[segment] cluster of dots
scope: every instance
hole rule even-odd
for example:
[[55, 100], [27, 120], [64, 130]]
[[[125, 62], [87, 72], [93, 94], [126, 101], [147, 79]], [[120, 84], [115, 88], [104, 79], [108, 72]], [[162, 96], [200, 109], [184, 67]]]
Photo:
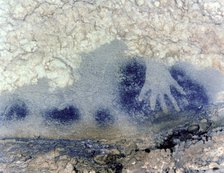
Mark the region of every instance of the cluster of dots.
[[[122, 77], [118, 85], [118, 97], [117, 101], [120, 109], [130, 115], [135, 115], [140, 113], [146, 116], [149, 116], [154, 113], [162, 112], [162, 109], [159, 100], [156, 101], [156, 105], [155, 109], [151, 109], [147, 99], [139, 101], [138, 97], [146, 79], [146, 68], [145, 64], [134, 59], [132, 59], [122, 66], [120, 73]], [[171, 93], [176, 100], [181, 112], [182, 111], [193, 111], [197, 113], [202, 110], [208, 105], [209, 101], [205, 88], [200, 84], [196, 81], [191, 78], [184, 70], [179, 67], [174, 65], [169, 70], [170, 74], [183, 89], [185, 94], [181, 93], [174, 87], [170, 86]], [[65, 106], [61, 108], [53, 107], [43, 111], [42, 116], [50, 122], [56, 122], [60, 124], [70, 124], [74, 122], [78, 122], [81, 118], [81, 113], [78, 107], [74, 104], [70, 104]], [[11, 105], [7, 106], [2, 116], [5, 121], [16, 120], [22, 120], [26, 118], [29, 114], [30, 110], [26, 103], [23, 100], [19, 99], [14, 101]], [[102, 127], [114, 124], [116, 119], [109, 108], [98, 108], [93, 114], [96, 124]], [[168, 97], [165, 96], [165, 100], [170, 112], [176, 111]], [[150, 90], [148, 94], [150, 97]]]

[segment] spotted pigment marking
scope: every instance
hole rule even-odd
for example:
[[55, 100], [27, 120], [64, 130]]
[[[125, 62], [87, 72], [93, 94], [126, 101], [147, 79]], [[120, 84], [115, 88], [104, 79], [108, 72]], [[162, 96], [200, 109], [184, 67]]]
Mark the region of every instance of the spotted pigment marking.
[[[12, 135], [19, 133], [24, 130], [25, 137], [27, 133], [43, 136], [62, 136], [68, 134], [68, 136], [78, 134], [81, 130], [85, 134], [98, 133], [92, 129], [110, 129], [112, 128], [125, 130], [125, 132], [133, 132], [133, 128], [139, 128], [138, 124], [144, 124], [159, 122], [163, 123], [182, 116], [186, 118], [203, 116], [207, 116], [206, 112], [209, 106], [215, 105], [215, 95], [224, 90], [223, 79], [214, 72], [217, 79], [209, 77], [208, 73], [213, 75], [213, 71], [205, 69], [198, 69], [190, 64], [182, 63], [176, 64], [172, 66], [168, 66], [159, 62], [140, 57], [127, 57], [123, 54], [125, 47], [121, 42], [114, 42], [103, 46], [91, 53], [82, 55], [82, 60], [79, 71], [80, 79], [71, 87], [60, 89], [53, 91], [48, 90], [47, 81], [40, 82], [36, 85], [24, 87], [12, 94], [6, 94], [1, 100], [11, 97], [4, 103], [0, 104], [1, 114], [1, 134], [7, 135], [10, 129]], [[221, 85], [212, 85], [212, 81], [217, 84], [217, 80]]]

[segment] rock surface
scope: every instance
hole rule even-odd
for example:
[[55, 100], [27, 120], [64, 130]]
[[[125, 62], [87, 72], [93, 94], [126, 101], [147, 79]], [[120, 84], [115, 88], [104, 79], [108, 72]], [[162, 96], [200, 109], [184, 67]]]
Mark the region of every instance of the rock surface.
[[[142, 138], [138, 137], [130, 139], [112, 140], [103, 140], [99, 141], [91, 140], [65, 140], [37, 138], [33, 139], [18, 138], [16, 139], [1, 139], [0, 146], [2, 150], [0, 152], [0, 171], [7, 172], [31, 172], [41, 173], [44, 172], [80, 173], [109, 172], [120, 173], [122, 172], [127, 173], [170, 172], [168, 173], [176, 172], [180, 173], [193, 172], [224, 172], [224, 148], [223, 144], [224, 138], [224, 128], [220, 127], [216, 128], [210, 123], [210, 127], [202, 133], [199, 129], [192, 131], [187, 131], [193, 127], [184, 125], [182, 126], [156, 135], [153, 143], [151, 138], [149, 141], [149, 135]], [[182, 137], [179, 133], [185, 133]]]
[[[218, 73], [206, 73], [206, 80], [197, 73], [190, 76], [196, 79], [201, 77], [204, 84], [213, 90], [209, 92], [185, 77], [179, 79], [182, 73], [175, 69], [173, 73], [167, 70], [177, 62], [185, 61], [195, 65], [199, 71], [211, 67], [224, 73], [224, 1], [220, 0], [126, 0], [86, 0], [82, 1], [68, 0], [0, 0], [0, 90], [1, 96], [0, 111], [0, 122], [6, 118], [19, 120], [11, 124], [6, 121], [6, 127], [1, 126], [1, 136], [6, 137], [0, 139], [0, 172], [43, 173], [102, 173], [106, 172], [111, 173], [150, 173], [162, 172], [177, 173], [212, 172], [224, 172], [224, 147], [223, 108], [217, 110], [208, 116], [210, 109], [205, 106], [216, 106], [224, 101], [223, 82], [222, 76], [218, 78]], [[106, 103], [112, 107], [115, 112], [113, 96], [114, 91], [109, 85], [115, 81], [111, 76], [116, 76], [112, 69], [117, 69], [119, 62], [137, 56], [156, 60], [157, 64], [151, 64], [151, 60], [146, 60], [146, 78], [136, 82], [142, 85], [137, 89], [141, 89], [140, 100], [151, 90], [154, 91], [150, 106], [154, 112], [158, 96], [162, 106], [163, 112], [167, 113], [168, 106], [173, 105], [175, 111], [165, 117], [158, 114], [148, 117], [148, 112], [143, 112], [143, 116], [132, 117], [139, 120], [133, 127], [119, 120], [119, 127], [123, 128], [125, 133], [114, 126], [110, 132], [106, 130], [98, 130], [93, 122], [97, 122], [100, 127], [106, 120], [112, 124], [115, 120], [110, 111], [94, 109]], [[49, 118], [69, 125], [70, 120], [79, 120], [78, 110], [64, 105], [73, 103], [74, 98], [77, 104], [83, 105], [80, 110], [88, 108], [87, 113], [91, 116], [81, 116], [82, 123], [78, 122], [75, 128], [48, 126], [41, 120], [41, 113], [52, 105], [59, 109], [50, 109]], [[127, 110], [139, 108], [135, 100], [140, 95], [136, 91], [135, 78], [139, 79], [144, 76], [142, 72], [138, 76], [139, 70], [133, 72], [133, 66], [125, 73], [133, 76], [133, 80], [124, 80], [124, 87], [122, 91], [126, 91], [132, 81], [133, 89], [124, 94], [123, 100]], [[171, 85], [177, 89], [183, 86], [191, 91], [192, 95], [187, 93], [189, 105], [186, 109], [190, 108], [199, 110], [200, 115], [196, 110], [192, 119], [190, 112], [182, 112], [170, 90]], [[53, 93], [44, 92], [46, 82], [49, 86], [51, 91], [58, 92], [57, 98]], [[100, 50], [102, 48], [115, 43], [119, 43], [111, 49]], [[71, 90], [74, 86], [83, 86], [75, 93]], [[91, 121], [93, 111], [96, 119], [86, 124], [88, 117]], [[24, 97], [24, 101], [14, 100], [18, 96]], [[64, 123], [65, 117], [67, 114], [72, 115]], [[150, 129], [144, 123], [148, 118]], [[170, 99], [172, 104], [168, 104], [165, 95]], [[135, 102], [127, 104], [131, 97]], [[140, 134], [138, 123], [143, 123], [144, 127], [140, 126]], [[41, 88], [35, 88], [39, 81]], [[198, 104], [194, 102], [197, 95], [196, 101], [203, 101]], [[70, 99], [71, 92], [76, 96]], [[16, 97], [8, 97], [14, 93]], [[87, 67], [82, 69], [82, 63]], [[117, 66], [111, 69], [107, 66]], [[91, 61], [84, 62], [85, 58]], [[206, 96], [214, 98], [209, 100]], [[140, 65], [140, 70], [145, 67]], [[126, 136], [122, 134], [131, 134]]]
[[78, 80], [78, 75], [77, 70], [80, 64], [80, 54], [90, 52], [104, 44], [116, 39], [124, 41], [128, 48], [127, 55], [136, 55], [150, 58], [155, 58], [169, 64], [182, 60], [205, 67], [212, 66], [224, 72], [224, 65], [223, 61], [224, 45], [223, 27], [224, 3], [222, 0], [210, 1], [212, 0], [202, 0], [198, 1], [192, 0], [185, 1], [177, 0], [113, 0], [109, 1], [99, 0], [74, 1], [70, 0], [27, 0], [21, 1], [13, 0], [9, 1], [1, 0], [0, 3], [1, 7], [0, 12], [1, 35], [0, 46], [0, 65], [1, 79], [0, 92], [13, 90], [22, 86], [37, 83], [41, 78], [45, 78], [49, 79], [51, 88], [70, 86]]

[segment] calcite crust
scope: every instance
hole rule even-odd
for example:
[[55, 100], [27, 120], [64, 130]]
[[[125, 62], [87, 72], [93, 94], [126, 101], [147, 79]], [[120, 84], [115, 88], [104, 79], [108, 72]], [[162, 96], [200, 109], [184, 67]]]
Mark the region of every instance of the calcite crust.
[[81, 59], [81, 54], [93, 51], [97, 48], [116, 39], [121, 40], [127, 45], [126, 56], [132, 56], [136, 55], [148, 58], [154, 58], [166, 63], [172, 64], [178, 61], [187, 61], [202, 67], [214, 67], [224, 72], [223, 58], [224, 48], [223, 22], [224, 8], [224, 2], [220, 0], [213, 1], [207, 0], [194, 1], [194, 0], [183, 1], [179, 0], [174, 1], [160, 0], [112, 0], [108, 1], [102, 0], [89, 0], [83, 1], [61, 0], [25, 0], [21, 1], [13, 0], [10, 1], [0, 0], [0, 21], [1, 26], [0, 35], [0, 48], [1, 52], [0, 57], [0, 92], [5, 91], [10, 91], [22, 86], [37, 83], [40, 78], [48, 78], [51, 89], [69, 86], [79, 79], [77, 71], [80, 65]]

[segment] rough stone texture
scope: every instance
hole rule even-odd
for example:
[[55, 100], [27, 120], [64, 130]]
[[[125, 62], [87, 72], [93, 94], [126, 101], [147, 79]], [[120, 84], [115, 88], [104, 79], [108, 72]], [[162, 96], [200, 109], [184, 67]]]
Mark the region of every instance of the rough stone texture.
[[224, 154], [223, 139], [223, 128], [218, 128], [213, 131], [209, 135], [209, 139], [205, 141], [201, 140], [198, 141], [190, 140], [182, 142], [175, 146], [174, 152], [172, 152], [168, 149], [164, 150], [158, 150], [158, 149], [150, 151], [145, 157], [138, 162], [133, 162], [131, 166], [127, 168], [127, 172], [170, 172], [176, 172], [180, 173], [189, 172], [224, 172], [224, 162], [223, 158]]
[[[174, 145], [165, 147], [164, 142], [169, 137], [164, 137], [163, 142], [158, 141], [160, 143], [149, 143], [147, 137], [141, 140], [137, 137], [129, 140], [103, 140], [99, 141], [83, 140], [78, 141], [45, 139], [2, 139], [0, 144], [2, 149], [0, 153], [0, 171], [7, 172], [33, 172], [38, 173], [47, 172], [51, 173], [52, 172], [79, 173], [112, 172], [117, 173], [121, 172], [128, 173], [154, 173], [167, 172], [171, 173], [202, 172], [224, 172], [224, 148], [223, 144], [224, 136], [224, 129], [220, 127], [218, 128], [213, 128], [203, 133], [193, 133], [189, 131], [189, 134], [185, 135], [183, 140], [181, 137], [175, 136], [174, 140], [180, 139], [181, 140]], [[186, 136], [193, 135], [189, 138]], [[177, 130], [173, 129], [174, 133]]]
[[109, 1], [101, 0], [84, 1], [62, 0], [0, 0], [0, 21], [1, 26], [0, 35], [0, 66], [1, 80], [0, 91], [12, 90], [24, 85], [36, 83], [40, 78], [46, 78], [50, 80], [50, 85], [52, 88], [59, 87], [64, 87], [73, 84], [78, 78], [77, 73], [73, 74], [79, 66], [80, 62], [80, 54], [89, 52], [94, 50], [98, 47], [115, 39], [119, 39], [124, 41], [128, 47], [127, 54], [159, 59], [170, 64], [180, 60], [184, 60], [203, 67], [212, 66], [224, 72], [223, 54], [224, 52], [223, 20], [224, 10], [224, 2], [220, 0], [213, 1], [209, 0], [189, 0], [185, 1], [177, 0], [113, 0]]
[[[207, 141], [206, 142], [200, 141], [187, 147], [183, 146], [187, 144], [180, 144], [180, 145], [175, 152], [174, 155], [176, 163], [186, 169], [197, 171], [197, 170], [201, 171], [206, 170], [213, 170], [220, 169], [221, 172], [224, 171], [224, 164], [223, 155], [224, 151], [223, 142], [224, 139], [223, 134], [223, 129], [218, 129], [211, 133], [211, 138]], [[185, 161], [188, 160], [188, 162]]]
[[[52, 89], [59, 87], [63, 88], [71, 85], [80, 79], [77, 70], [80, 66], [82, 54], [91, 52], [103, 45], [114, 40], [120, 40], [127, 45], [126, 56], [141, 56], [147, 58], [153, 58], [169, 65], [181, 60], [186, 61], [201, 67], [213, 67], [224, 73], [224, 29], [223, 25], [224, 19], [224, 1], [220, 0], [125, 0], [87, 0], [83, 1], [67, 0], [0, 0], [0, 92], [14, 90], [25, 85], [36, 84], [41, 78], [47, 78]], [[37, 172], [71, 172], [76, 173], [113, 172], [117, 173], [122, 172], [132, 173], [151, 172], [174, 172], [178, 173], [193, 172], [224, 172], [224, 166], [223, 127], [211, 129], [206, 119], [184, 128], [166, 130], [154, 141], [151, 137], [144, 134], [132, 139], [119, 139], [101, 141], [83, 140], [78, 141], [41, 139], [1, 139], [0, 148], [0, 172]], [[211, 119], [219, 123], [219, 119], [223, 114], [223, 108], [218, 110]], [[218, 100], [224, 101], [224, 92], [219, 95]], [[223, 125], [221, 120], [219, 126]]]

